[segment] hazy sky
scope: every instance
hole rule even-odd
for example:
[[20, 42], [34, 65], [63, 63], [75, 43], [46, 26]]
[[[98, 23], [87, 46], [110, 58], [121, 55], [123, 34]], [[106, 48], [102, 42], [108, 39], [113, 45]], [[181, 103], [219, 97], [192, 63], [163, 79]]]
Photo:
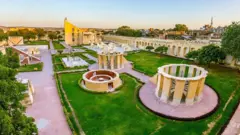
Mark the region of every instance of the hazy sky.
[[192, 29], [196, 29], [210, 22], [211, 16], [214, 16], [214, 26], [223, 26], [229, 24], [233, 21], [240, 21], [240, 0], [0, 0], [0, 25], [7, 26], [30, 26], [63, 27], [63, 21], [66, 16], [69, 21], [80, 27], [109, 28], [116, 28], [122, 25], [127, 25], [134, 28], [148, 28], [152, 27], [161, 29], [174, 27], [174, 24], [179, 23], [183, 23]]

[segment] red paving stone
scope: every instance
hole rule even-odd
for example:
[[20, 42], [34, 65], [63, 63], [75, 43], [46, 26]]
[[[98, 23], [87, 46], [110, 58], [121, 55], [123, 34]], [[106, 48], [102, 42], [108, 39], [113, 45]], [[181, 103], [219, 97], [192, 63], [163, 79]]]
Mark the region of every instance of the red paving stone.
[[52, 63], [51, 54], [48, 52], [44, 52], [41, 59], [44, 63], [44, 67], [42, 72], [34, 72], [20, 73], [19, 72], [18, 77], [29, 79], [31, 80], [35, 89], [34, 102], [32, 105], [28, 107], [26, 111], [27, 115], [33, 117], [36, 121], [37, 126], [39, 131], [39, 135], [70, 135], [72, 134], [67, 123], [60, 100], [58, 94], [55, 82], [53, 75]]

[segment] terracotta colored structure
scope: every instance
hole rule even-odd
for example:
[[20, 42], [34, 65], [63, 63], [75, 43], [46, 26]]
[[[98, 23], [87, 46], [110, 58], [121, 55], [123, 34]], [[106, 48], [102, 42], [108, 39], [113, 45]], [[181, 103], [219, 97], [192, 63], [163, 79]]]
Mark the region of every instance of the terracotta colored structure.
[[21, 36], [9, 36], [8, 39], [8, 44], [9, 46], [18, 45], [23, 45], [24, 43], [23, 37]]
[[119, 74], [116, 72], [108, 70], [94, 70], [87, 72], [83, 74], [83, 77], [82, 86], [87, 89], [91, 91], [100, 92], [110, 92], [115, 90], [115, 88], [119, 87], [122, 83], [122, 82], [119, 77]]
[[155, 93], [156, 96], [160, 98], [160, 100], [167, 103], [171, 103], [173, 105], [178, 105], [181, 103], [189, 105], [191, 105], [201, 100], [202, 96], [202, 92], [204, 87], [205, 78], [206, 78], [208, 72], [204, 69], [200, 67], [194, 66], [196, 65], [178, 64], [169, 64], [171, 65], [166, 65], [161, 67], [158, 69], [157, 82], [157, 87]]

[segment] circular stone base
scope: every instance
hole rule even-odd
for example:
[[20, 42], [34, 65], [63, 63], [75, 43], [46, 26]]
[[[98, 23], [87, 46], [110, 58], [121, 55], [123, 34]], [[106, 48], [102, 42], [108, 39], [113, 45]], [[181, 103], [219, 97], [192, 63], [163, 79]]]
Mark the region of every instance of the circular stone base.
[[200, 101], [189, 106], [184, 104], [181, 104], [177, 106], [174, 106], [170, 104], [162, 102], [159, 98], [156, 97], [155, 93], [156, 85], [151, 82], [148, 82], [140, 89], [139, 94], [139, 98], [143, 105], [146, 106], [149, 110], [158, 115], [172, 119], [181, 120], [195, 120], [203, 118], [208, 116], [214, 112], [217, 108], [219, 99], [217, 93], [212, 89], [209, 86], [205, 85], [204, 88], [201, 101]]

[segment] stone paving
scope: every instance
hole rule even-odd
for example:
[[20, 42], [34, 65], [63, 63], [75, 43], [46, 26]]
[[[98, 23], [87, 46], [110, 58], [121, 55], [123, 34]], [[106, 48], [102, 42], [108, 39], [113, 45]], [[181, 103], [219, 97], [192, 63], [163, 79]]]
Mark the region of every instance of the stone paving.
[[30, 106], [27, 108], [26, 113], [28, 116], [32, 116], [36, 121], [37, 126], [39, 131], [39, 135], [70, 135], [72, 134], [65, 117], [61, 103], [59, 97], [56, 86], [55, 81], [53, 74], [52, 61], [50, 52], [46, 50], [46, 51], [42, 53], [42, 57], [41, 59], [44, 63], [43, 71], [41, 72], [32, 72], [20, 73], [16, 76], [23, 78], [30, 79], [32, 82], [36, 92], [34, 96], [34, 103]]
[[89, 54], [85, 53], [83, 55], [87, 57], [87, 58], [96, 62], [98, 61], [98, 59]]
[[239, 135], [240, 133], [240, 103], [239, 105], [230, 121], [226, 128], [222, 134], [223, 135]]

